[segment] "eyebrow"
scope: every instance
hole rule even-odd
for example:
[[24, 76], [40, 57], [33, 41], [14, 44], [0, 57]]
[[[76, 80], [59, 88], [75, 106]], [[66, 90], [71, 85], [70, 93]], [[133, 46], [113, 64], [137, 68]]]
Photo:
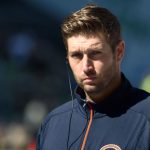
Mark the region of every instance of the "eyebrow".
[[98, 42], [90, 45], [91, 47], [96, 46], [101, 44], [102, 46], [103, 44], [103, 42]]

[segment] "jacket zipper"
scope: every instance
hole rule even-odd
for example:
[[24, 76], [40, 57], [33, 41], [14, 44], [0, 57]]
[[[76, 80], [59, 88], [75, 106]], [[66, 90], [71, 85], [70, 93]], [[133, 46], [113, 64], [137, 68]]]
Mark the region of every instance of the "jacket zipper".
[[90, 113], [90, 117], [89, 121], [85, 135], [83, 141], [81, 148], [81, 150], [84, 150], [85, 148], [86, 143], [87, 139], [91, 126], [93, 118], [93, 116], [94, 112], [92, 107], [89, 103]]

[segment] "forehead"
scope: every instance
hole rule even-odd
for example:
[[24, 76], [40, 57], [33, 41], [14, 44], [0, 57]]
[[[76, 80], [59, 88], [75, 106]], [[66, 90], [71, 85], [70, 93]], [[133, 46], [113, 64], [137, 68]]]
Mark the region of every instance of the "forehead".
[[103, 47], [103, 46], [106, 42], [106, 41], [103, 35], [99, 36], [91, 36], [89, 37], [85, 36], [80, 35], [76, 36], [73, 36], [69, 38], [68, 38], [67, 42], [68, 46], [68, 50], [84, 48], [95, 47]]

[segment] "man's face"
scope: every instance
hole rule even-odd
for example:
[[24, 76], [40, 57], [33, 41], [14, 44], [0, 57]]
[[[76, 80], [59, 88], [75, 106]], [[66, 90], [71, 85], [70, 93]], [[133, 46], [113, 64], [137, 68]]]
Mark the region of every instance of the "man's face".
[[92, 37], [88, 38], [85, 36], [80, 35], [78, 36], [73, 36], [68, 39], [68, 58], [70, 66], [73, 72], [75, 78], [80, 87], [84, 90], [86, 94], [90, 95], [91, 94], [96, 94], [105, 91], [107, 91], [107, 88], [112, 86], [118, 79], [120, 75], [120, 62], [123, 55], [123, 48], [121, 47], [117, 48], [115, 52], [113, 52], [110, 46], [106, 41], [103, 35], [101, 33], [101, 36]]

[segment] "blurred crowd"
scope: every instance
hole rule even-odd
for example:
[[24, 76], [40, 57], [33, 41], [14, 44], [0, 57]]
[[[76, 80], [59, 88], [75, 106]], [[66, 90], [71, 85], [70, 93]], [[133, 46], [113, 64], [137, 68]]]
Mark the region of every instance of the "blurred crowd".
[[35, 150], [36, 140], [38, 130], [42, 121], [49, 111], [69, 99], [68, 84], [64, 50], [58, 43], [58, 35], [56, 28], [57, 20], [41, 12], [27, 3], [20, 0], [9, 0], [3, 1], [0, 1], [0, 74], [0, 150]]
[[0, 124], [0, 150], [35, 150], [36, 148], [36, 140], [31, 133], [31, 132], [28, 131], [28, 128], [21, 123], [21, 124], [19, 123], [13, 122], [9, 124]]
[[50, 110], [63, 102], [67, 97], [66, 91], [69, 86], [62, 83], [69, 83], [65, 81], [66, 75], [65, 66], [62, 68], [63, 65], [59, 66], [62, 62], [62, 57], [54, 47], [49, 40], [40, 38], [33, 32], [16, 32], [11, 34], [5, 39], [5, 43], [1, 44], [0, 63], [0, 123], [0, 150], [35, 150], [35, 147], [37, 132], [43, 119]]

